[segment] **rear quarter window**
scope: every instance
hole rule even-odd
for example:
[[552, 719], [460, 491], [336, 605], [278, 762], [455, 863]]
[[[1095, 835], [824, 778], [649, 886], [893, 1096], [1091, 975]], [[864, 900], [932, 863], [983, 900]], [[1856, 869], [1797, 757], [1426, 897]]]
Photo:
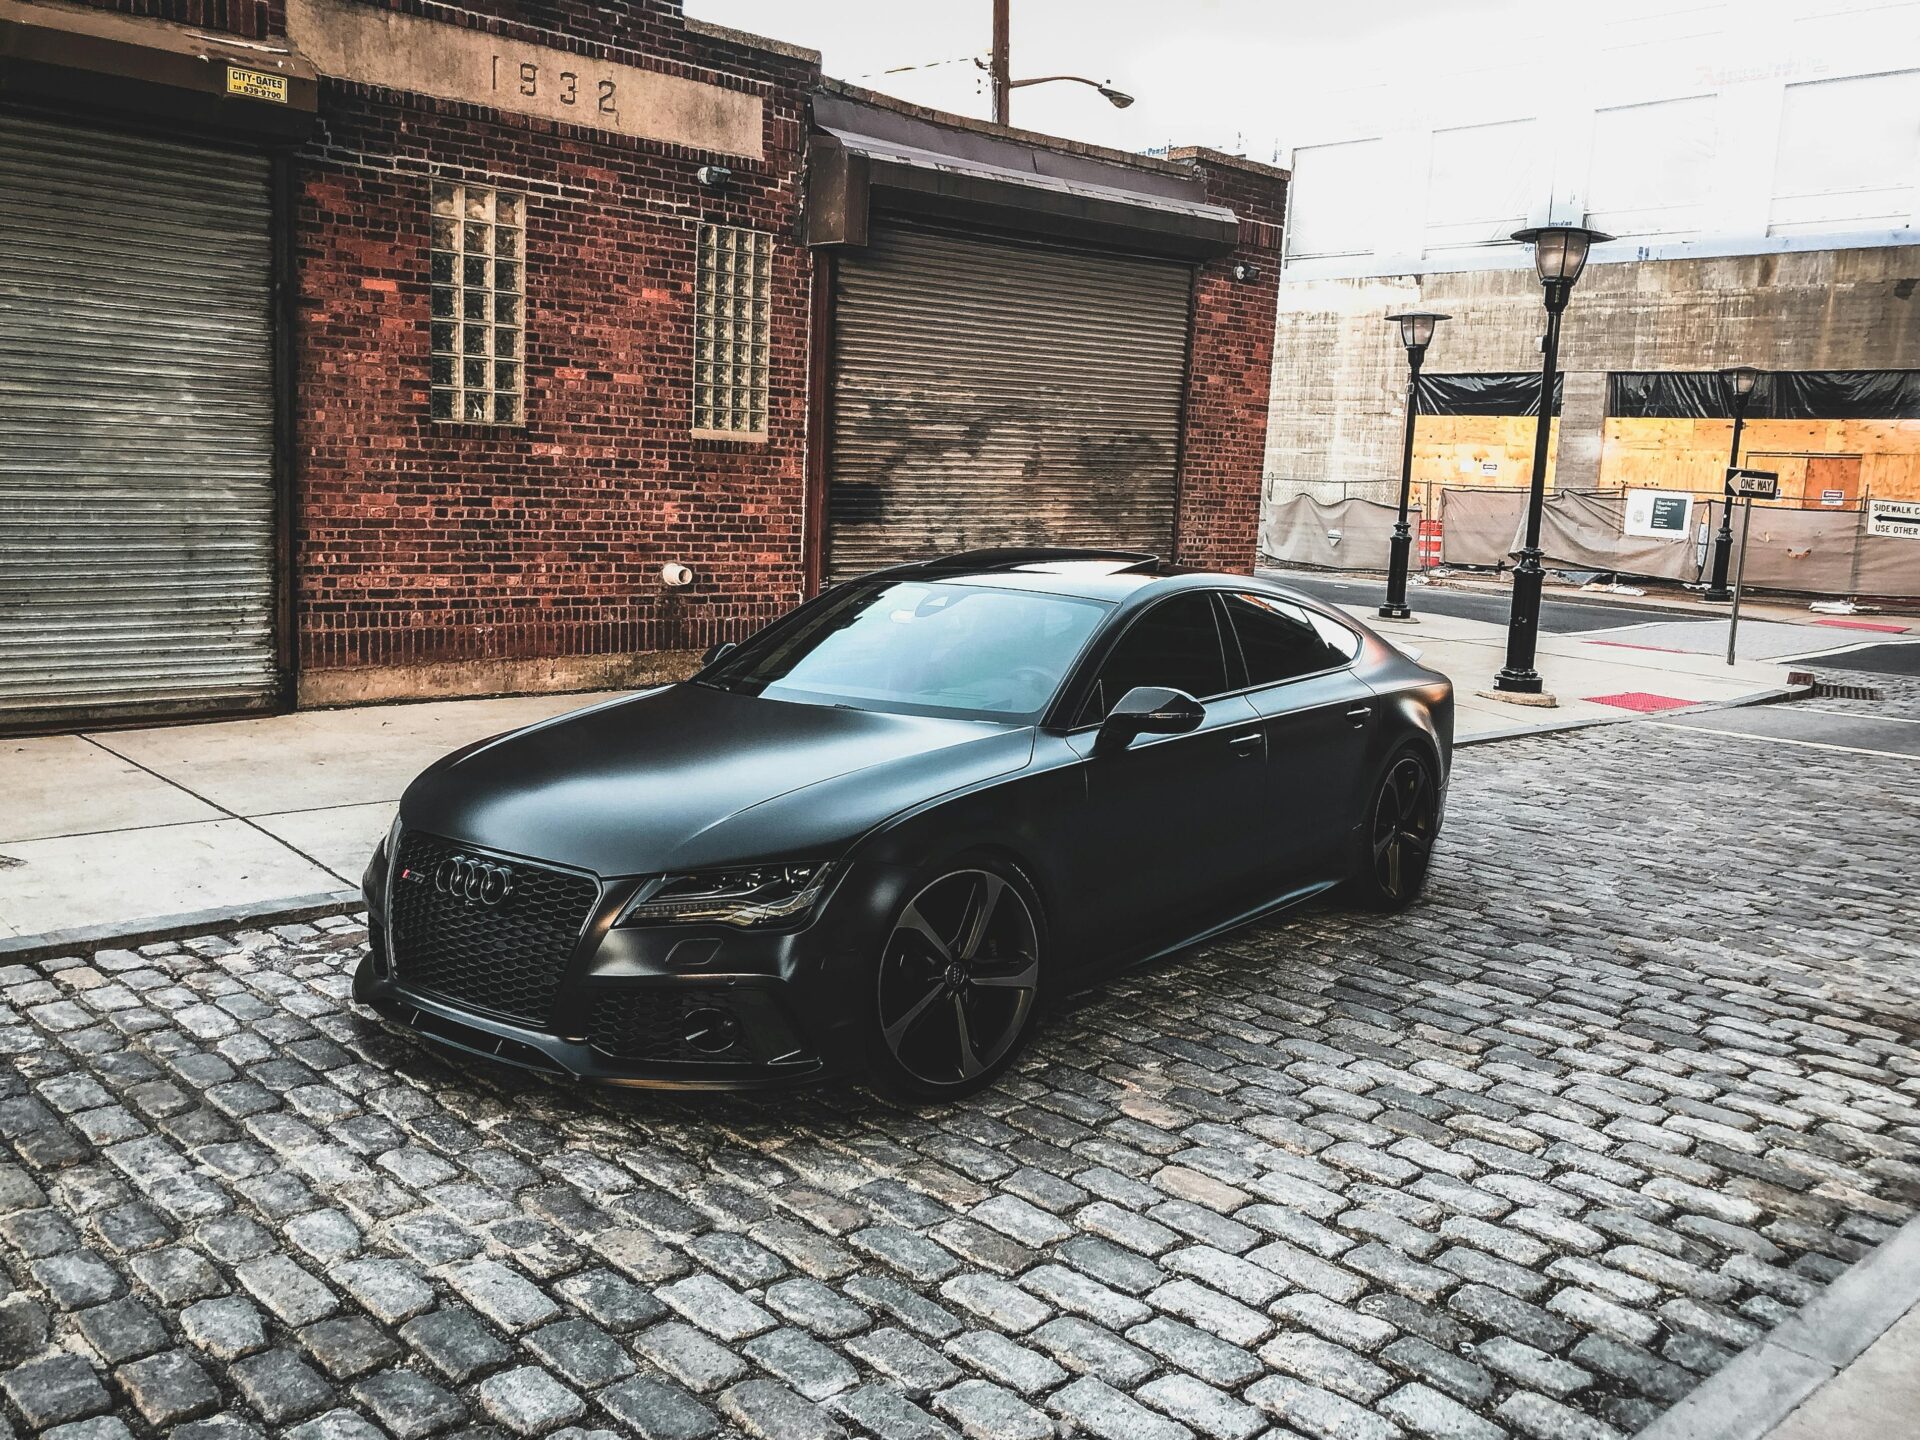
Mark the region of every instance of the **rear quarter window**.
[[1259, 687], [1344, 666], [1359, 653], [1359, 638], [1350, 630], [1330, 618], [1287, 600], [1253, 592], [1234, 592], [1222, 597], [1245, 662], [1249, 687]]

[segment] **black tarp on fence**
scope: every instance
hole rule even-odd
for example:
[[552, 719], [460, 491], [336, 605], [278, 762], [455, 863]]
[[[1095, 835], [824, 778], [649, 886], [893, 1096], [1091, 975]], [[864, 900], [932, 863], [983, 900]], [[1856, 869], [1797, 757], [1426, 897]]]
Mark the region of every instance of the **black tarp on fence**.
[[[1537, 416], [1540, 381], [1538, 372], [1490, 372], [1450, 374], [1421, 374], [1419, 397], [1421, 414], [1451, 416], [1485, 416], [1500, 417]], [[1555, 376], [1554, 415], [1561, 413], [1564, 376]]]
[[[1882, 371], [1784, 371], [1767, 373], [1756, 389], [1746, 412], [1749, 419], [1881, 420], [1920, 419], [1920, 370], [1886, 370]], [[1729, 384], [1718, 370], [1692, 372], [1615, 372], [1609, 376], [1608, 415], [1623, 418], [1732, 418], [1732, 397]]]

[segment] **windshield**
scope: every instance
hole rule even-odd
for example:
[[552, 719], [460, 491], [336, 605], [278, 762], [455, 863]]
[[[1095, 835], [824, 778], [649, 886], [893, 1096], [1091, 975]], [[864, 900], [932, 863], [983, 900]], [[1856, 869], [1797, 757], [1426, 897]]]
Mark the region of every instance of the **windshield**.
[[749, 641], [698, 675], [699, 683], [768, 698], [970, 718], [1032, 721], [1042, 712], [1109, 606], [1099, 601], [1027, 591], [931, 581], [857, 582], [829, 596], [817, 609]]

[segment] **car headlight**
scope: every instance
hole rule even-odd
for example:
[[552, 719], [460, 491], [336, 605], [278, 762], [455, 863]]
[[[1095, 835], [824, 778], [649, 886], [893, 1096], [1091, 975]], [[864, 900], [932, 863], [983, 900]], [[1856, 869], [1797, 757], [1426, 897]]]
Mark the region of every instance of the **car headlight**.
[[669, 875], [645, 884], [619, 916], [618, 925], [697, 923], [721, 923], [745, 927], [777, 924], [801, 917], [815, 905], [824, 889], [831, 867], [823, 863], [766, 865], [680, 875]]

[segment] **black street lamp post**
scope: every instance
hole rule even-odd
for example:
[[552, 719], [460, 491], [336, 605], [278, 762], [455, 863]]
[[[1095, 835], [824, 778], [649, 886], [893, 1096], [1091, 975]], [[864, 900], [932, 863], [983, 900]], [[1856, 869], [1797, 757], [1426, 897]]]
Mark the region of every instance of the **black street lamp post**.
[[1593, 246], [1613, 237], [1578, 226], [1551, 225], [1520, 230], [1511, 238], [1533, 245], [1536, 268], [1544, 289], [1547, 325], [1542, 341], [1542, 375], [1524, 542], [1514, 574], [1506, 663], [1495, 677], [1495, 688], [1503, 693], [1540, 694], [1543, 682], [1534, 666], [1544, 571], [1539, 543], [1552, 415], [1561, 316]]
[[[1734, 424], [1729, 469], [1739, 466], [1740, 446], [1745, 413], [1764, 372], [1751, 365], [1725, 368], [1721, 373], [1730, 393]], [[1731, 520], [1732, 503], [1723, 486], [1721, 525], [1715, 537], [1710, 583], [1702, 598], [1707, 601], [1729, 601], [1733, 597], [1728, 585], [1728, 572], [1733, 543]]]
[[1387, 316], [1388, 321], [1398, 323], [1409, 364], [1403, 458], [1397, 522], [1392, 536], [1386, 600], [1377, 613], [1384, 618], [1408, 619], [1411, 614], [1406, 598], [1412, 537], [1409, 525], [1411, 472], [1418, 407], [1419, 374], [1426, 349], [1439, 322], [1452, 317], [1434, 312], [1412, 311]]

